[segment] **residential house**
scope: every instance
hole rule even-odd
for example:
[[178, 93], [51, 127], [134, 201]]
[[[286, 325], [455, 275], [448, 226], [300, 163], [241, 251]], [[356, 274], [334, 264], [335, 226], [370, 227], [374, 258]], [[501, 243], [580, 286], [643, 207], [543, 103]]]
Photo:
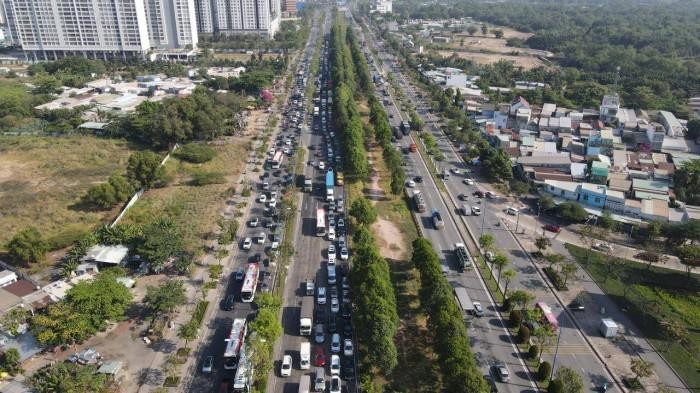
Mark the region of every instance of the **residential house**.
[[669, 202], [669, 187], [667, 182], [634, 178], [632, 181], [632, 188], [636, 199], [655, 199]]
[[518, 158], [517, 163], [522, 166], [541, 167], [556, 168], [566, 170], [570, 170], [571, 160], [568, 154], [534, 154], [530, 156], [522, 156]]
[[652, 221], [668, 222], [669, 212], [668, 203], [664, 201], [656, 199], [643, 199], [641, 202], [641, 218]]
[[626, 173], [610, 173], [609, 178], [608, 185], [610, 190], [619, 191], [629, 195], [631, 189], [632, 181]]
[[650, 146], [650, 150], [655, 151], [660, 151], [663, 146], [665, 138], [665, 128], [661, 125], [657, 123], [649, 123], [651, 124], [644, 125], [642, 131], [646, 133], [648, 141]]
[[579, 198], [579, 193], [580, 183], [568, 181], [548, 180], [544, 180], [544, 188], [546, 192], [553, 195], [554, 197], [572, 201], [577, 201]]
[[602, 208], [605, 207], [606, 201], [606, 196], [607, 186], [603, 185], [588, 183], [581, 183], [579, 193], [579, 202], [591, 206], [598, 208]]
[[626, 199], [625, 202], [623, 214], [628, 217], [637, 218], [635, 219], [640, 219], [642, 215], [642, 205], [641, 201], [634, 199]]
[[624, 192], [608, 189], [606, 193], [605, 209], [617, 214], [624, 214], [625, 202], [626, 198]]
[[19, 279], [18, 278], [15, 272], [8, 270], [4, 270], [0, 271], [0, 287], [4, 287], [13, 283], [17, 281]]
[[603, 98], [602, 103], [600, 107], [600, 119], [607, 123], [611, 123], [615, 122], [618, 118], [618, 112], [620, 108], [620, 98], [616, 93], [611, 95], [605, 95]]
[[666, 111], [659, 111], [659, 120], [664, 127], [667, 135], [671, 137], [682, 137], [684, 134], [684, 128], [674, 114], [670, 112]]
[[540, 114], [540, 118], [547, 118], [552, 117], [554, 113], [556, 110], [556, 104], [548, 103], [544, 103], [541, 110]]
[[127, 246], [119, 245], [108, 246], [102, 245], [95, 245], [88, 250], [86, 254], [81, 260], [84, 262], [93, 262], [99, 264], [112, 265], [122, 265], [126, 262], [129, 250]]
[[518, 110], [521, 109], [525, 108], [526, 109], [530, 109], [530, 105], [528, 101], [524, 98], [522, 96], [518, 96], [510, 103], [509, 113], [512, 117], [516, 115]]
[[601, 161], [593, 161], [591, 165], [590, 181], [594, 183], [606, 185], [608, 179], [609, 169], [609, 165]]

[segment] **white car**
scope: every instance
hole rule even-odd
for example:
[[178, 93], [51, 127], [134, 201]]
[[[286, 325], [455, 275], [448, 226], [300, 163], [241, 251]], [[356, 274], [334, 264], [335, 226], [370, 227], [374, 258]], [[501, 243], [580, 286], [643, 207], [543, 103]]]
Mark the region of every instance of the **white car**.
[[250, 237], [246, 237], [243, 242], [242, 248], [245, 250], [250, 250], [252, 246], [252, 240]]
[[335, 246], [333, 245], [329, 245], [328, 250], [328, 256], [329, 260], [333, 259], [334, 261], [336, 256]]
[[284, 355], [283, 358], [281, 365], [280, 372], [280, 376], [285, 377], [287, 377], [291, 375], [292, 367], [292, 357], [289, 355]]
[[317, 302], [319, 305], [323, 305], [326, 304], [327, 299], [326, 298], [326, 288], [324, 287], [319, 287], [318, 289]]
[[275, 208], [277, 204], [276, 200], [272, 200], [268, 202], [268, 207], [273, 208]]
[[474, 185], [474, 181], [470, 178], [466, 178], [462, 181], [467, 185]]
[[253, 217], [249, 222], [250, 227], [257, 227], [259, 224], [259, 218], [257, 217]]
[[320, 163], [319, 161], [318, 167], [320, 170], [324, 170], [325, 169], [325, 165], [323, 161], [321, 161]]
[[593, 249], [599, 250], [597, 251], [609, 252], [613, 251], [613, 246], [608, 243], [604, 242], [600, 242], [598, 243], [594, 244]]
[[343, 247], [340, 251], [340, 259], [343, 260], [348, 260], [349, 258], [349, 253], [347, 249], [348, 248]]
[[340, 312], [339, 311], [339, 301], [337, 297], [332, 297], [331, 300], [331, 312], [336, 313]]
[[331, 363], [330, 367], [331, 375], [340, 375], [341, 364], [340, 363], [340, 356], [335, 354], [334, 353], [331, 357]]
[[267, 196], [266, 194], [262, 194], [258, 197], [258, 201], [261, 203], [265, 203], [267, 200]]
[[481, 212], [480, 208], [476, 206], [472, 206], [471, 210], [473, 215], [477, 216], [481, 214]]
[[340, 335], [338, 333], [334, 333], [332, 336], [331, 345], [331, 352], [334, 353], [339, 353], [341, 349]]
[[351, 339], [345, 339], [344, 342], [344, 346], [343, 351], [344, 355], [348, 357], [352, 357], [354, 352], [353, 351], [353, 344]]
[[519, 214], [519, 209], [512, 207], [508, 207], [506, 210], [507, 214], [511, 215], [515, 215]]
[[214, 357], [212, 356], [208, 356], [204, 361], [202, 367], [202, 372], [205, 373], [212, 373]]
[[416, 181], [410, 180], [407, 182], [407, 186], [410, 187], [415, 187], [416, 183], [414, 182]]
[[478, 317], [482, 317], [484, 314], [484, 310], [482, 306], [479, 302], [473, 302], [474, 312], [474, 314]]

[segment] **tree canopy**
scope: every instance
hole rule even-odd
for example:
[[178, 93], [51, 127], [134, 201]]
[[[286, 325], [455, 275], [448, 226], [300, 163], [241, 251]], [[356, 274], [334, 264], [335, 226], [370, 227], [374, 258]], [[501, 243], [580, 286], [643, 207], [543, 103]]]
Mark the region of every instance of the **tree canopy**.
[[16, 233], [6, 246], [9, 255], [13, 263], [18, 264], [25, 263], [25, 264], [41, 262], [44, 259], [49, 247], [47, 242], [43, 238], [40, 232], [34, 227], [28, 227]]

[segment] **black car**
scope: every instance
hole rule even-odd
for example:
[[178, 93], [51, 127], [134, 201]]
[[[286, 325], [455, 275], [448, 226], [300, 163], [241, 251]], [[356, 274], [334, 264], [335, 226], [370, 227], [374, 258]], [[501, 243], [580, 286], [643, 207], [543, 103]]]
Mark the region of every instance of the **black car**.
[[260, 263], [262, 259], [261, 254], [257, 253], [258, 254], [255, 254], [250, 257], [249, 258], [249, 262], [252, 263]]
[[498, 389], [496, 384], [492, 376], [490, 375], [485, 375], [484, 378], [486, 380], [490, 387], [490, 393], [498, 393]]
[[577, 300], [573, 300], [568, 306], [570, 310], [575, 311], [585, 311], [585, 307], [583, 303]]
[[351, 317], [351, 312], [352, 312], [350, 304], [346, 303], [343, 303], [341, 307], [341, 311], [342, 315], [343, 318], [348, 319]]
[[228, 295], [224, 301], [222, 305], [222, 309], [227, 311], [231, 311], [234, 309], [235, 301], [235, 296], [233, 295]]
[[343, 333], [346, 338], [351, 338], [352, 336], [353, 330], [350, 321], [346, 321], [343, 325]]
[[343, 374], [342, 372], [343, 379], [348, 380], [354, 380], [355, 378], [355, 369], [354, 362], [352, 358], [346, 358], [343, 365]]
[[320, 323], [324, 323], [326, 320], [326, 315], [325, 308], [323, 307], [316, 307], [315, 310], [315, 319], [317, 324]]
[[459, 194], [458, 197], [459, 200], [464, 201], [468, 200], [468, 196], [464, 194]]
[[415, 178], [414, 176], [414, 181], [418, 183], [422, 183], [423, 179], [422, 176], [416, 176]]
[[329, 317], [328, 326], [328, 331], [331, 333], [336, 333], [337, 329], [337, 324], [336, 319], [333, 313], [331, 313]]

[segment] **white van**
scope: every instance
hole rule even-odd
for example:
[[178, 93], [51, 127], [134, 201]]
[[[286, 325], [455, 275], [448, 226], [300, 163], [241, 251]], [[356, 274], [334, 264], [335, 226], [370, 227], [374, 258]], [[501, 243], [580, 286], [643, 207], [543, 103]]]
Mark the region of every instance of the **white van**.
[[328, 284], [332, 285], [336, 284], [336, 267], [333, 265], [329, 265], [327, 266], [328, 280]]
[[310, 369], [310, 343], [308, 342], [302, 342], [300, 345], [300, 369], [304, 370], [309, 369]]
[[330, 241], [334, 241], [336, 236], [335, 229], [334, 227], [329, 227], [328, 234], [328, 240]]
[[265, 243], [265, 239], [266, 237], [264, 232], [261, 232], [256, 238], [256, 242], [259, 244], [263, 244]]
[[315, 369], [314, 385], [314, 389], [316, 392], [320, 392], [324, 391], [326, 387], [325, 374], [325, 370], [323, 367], [319, 367]]

